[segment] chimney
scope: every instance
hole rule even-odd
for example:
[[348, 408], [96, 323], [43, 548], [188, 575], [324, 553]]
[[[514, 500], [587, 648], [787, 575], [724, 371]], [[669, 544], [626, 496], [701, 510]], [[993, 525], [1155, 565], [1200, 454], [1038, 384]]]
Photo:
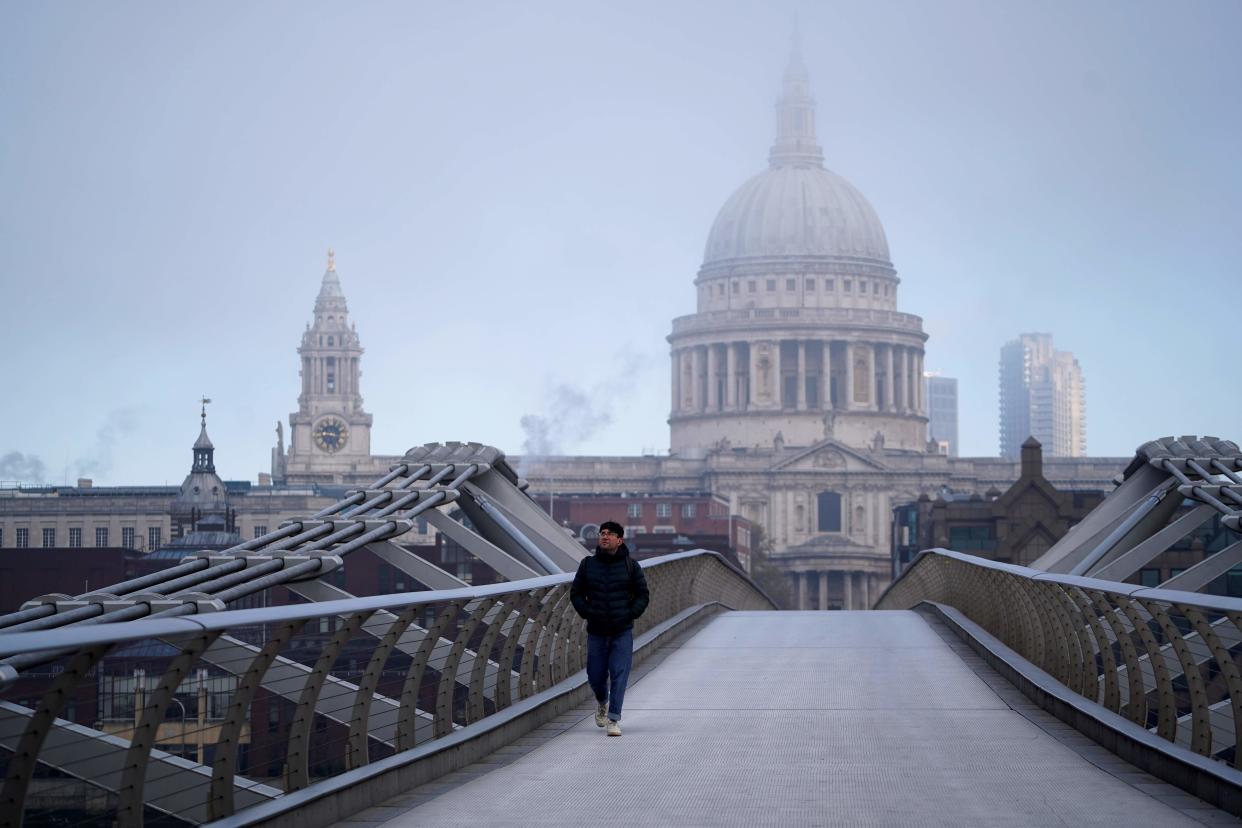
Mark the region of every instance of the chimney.
[[1021, 462], [1020, 478], [1027, 478], [1042, 477], [1042, 444], [1031, 435], [1021, 446], [1020, 464]]

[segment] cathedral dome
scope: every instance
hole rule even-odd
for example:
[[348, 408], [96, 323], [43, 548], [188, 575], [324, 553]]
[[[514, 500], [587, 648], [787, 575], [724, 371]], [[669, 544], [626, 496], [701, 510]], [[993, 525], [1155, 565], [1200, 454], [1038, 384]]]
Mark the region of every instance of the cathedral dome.
[[844, 179], [825, 168], [815, 126], [815, 102], [810, 92], [809, 77], [795, 39], [791, 60], [783, 78], [781, 94], [776, 105], [776, 139], [770, 151], [770, 168], [747, 181], [724, 203], [708, 235], [703, 266], [748, 259], [779, 257], [828, 257], [870, 261], [892, 268], [885, 234], [877, 214], [860, 192]]
[[889, 265], [891, 261], [885, 234], [877, 214], [861, 193], [841, 177], [821, 166], [779, 163], [774, 159], [774, 166], [747, 181], [727, 200], [717, 216], [708, 236], [704, 257], [704, 265], [736, 259], [781, 256], [825, 256], [875, 260]]

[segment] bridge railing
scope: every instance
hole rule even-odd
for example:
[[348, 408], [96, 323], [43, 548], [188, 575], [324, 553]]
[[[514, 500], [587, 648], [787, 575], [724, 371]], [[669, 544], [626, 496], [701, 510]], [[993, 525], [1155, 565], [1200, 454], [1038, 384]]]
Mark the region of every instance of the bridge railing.
[[[0, 635], [0, 656], [33, 655], [31, 668], [0, 675], [0, 758], [5, 773], [0, 820], [5, 825], [51, 821], [61, 824], [197, 824], [228, 817], [250, 806], [276, 802], [331, 778], [447, 739], [570, 678], [585, 666], [585, 633], [569, 599], [572, 572], [488, 586], [379, 596]], [[737, 609], [772, 608], [765, 596], [716, 553], [695, 551], [642, 562], [653, 600], [636, 625], [636, 636], [700, 606], [715, 604]]]
[[909, 609], [925, 601], [951, 606], [1073, 691], [1172, 742], [1235, 767], [1242, 734], [1242, 678], [1237, 661], [1242, 645], [1242, 600], [1046, 572], [982, 559], [943, 549], [926, 550], [878, 600], [876, 609]]

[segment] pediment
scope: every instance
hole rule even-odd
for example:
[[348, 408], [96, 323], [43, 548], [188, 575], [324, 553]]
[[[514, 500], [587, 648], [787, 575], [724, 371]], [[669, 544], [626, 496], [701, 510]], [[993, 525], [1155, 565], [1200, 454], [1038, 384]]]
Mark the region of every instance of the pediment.
[[833, 439], [828, 439], [783, 459], [773, 465], [771, 470], [790, 471], [870, 472], [887, 470], [886, 466], [870, 453], [847, 446]]

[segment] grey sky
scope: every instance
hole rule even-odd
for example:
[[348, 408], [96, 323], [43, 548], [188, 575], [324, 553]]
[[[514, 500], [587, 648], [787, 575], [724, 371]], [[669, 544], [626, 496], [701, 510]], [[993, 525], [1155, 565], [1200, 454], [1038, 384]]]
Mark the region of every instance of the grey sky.
[[569, 453], [629, 454], [668, 447], [668, 334], [672, 317], [694, 311], [693, 280], [713, 217], [732, 190], [765, 165], [792, 17], [797, 10], [827, 164], [866, 194], [884, 223], [901, 283], [900, 309], [923, 316], [929, 334], [926, 367], [960, 378], [962, 454], [996, 454], [998, 348], [1021, 331], [1050, 331], [1086, 372], [1090, 453], [1126, 456], [1145, 439], [1178, 432], [1242, 439], [1234, 338], [1242, 215], [1240, 2], [1072, 2], [662, 3], [42, 4], [0, 1], [0, 227], [7, 391], [0, 399], [0, 457], [55, 482], [87, 473], [103, 484], [179, 481], [188, 468], [200, 393], [213, 397], [209, 426], [223, 477], [249, 480], [268, 468], [274, 425], [297, 407], [297, 341], [309, 317], [330, 245], [365, 350], [362, 391], [375, 418], [373, 451], [396, 454], [428, 440], [475, 439], [520, 453], [523, 415], [553, 417], [579, 394], [599, 406], [565, 432]]

